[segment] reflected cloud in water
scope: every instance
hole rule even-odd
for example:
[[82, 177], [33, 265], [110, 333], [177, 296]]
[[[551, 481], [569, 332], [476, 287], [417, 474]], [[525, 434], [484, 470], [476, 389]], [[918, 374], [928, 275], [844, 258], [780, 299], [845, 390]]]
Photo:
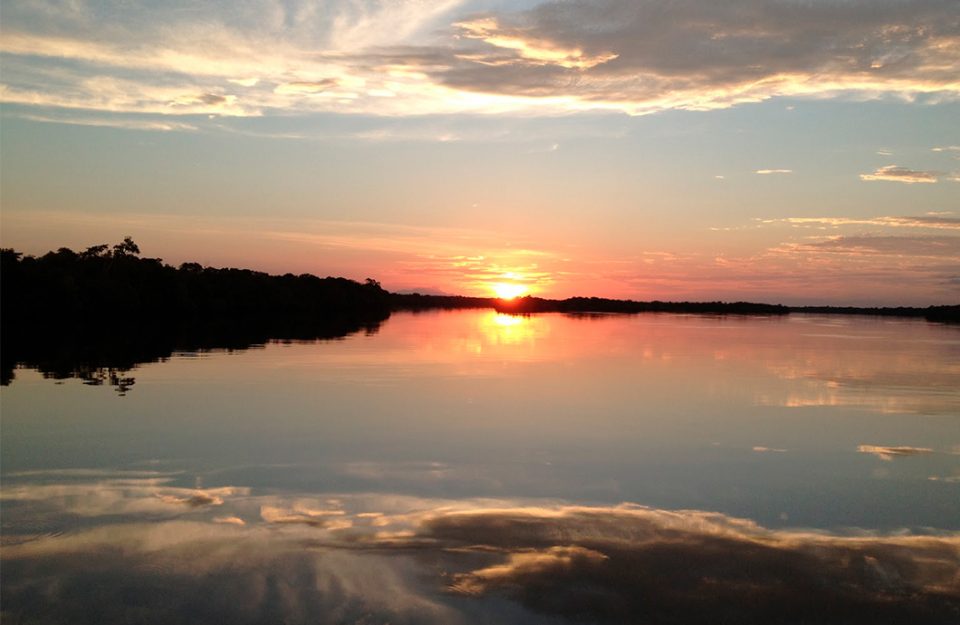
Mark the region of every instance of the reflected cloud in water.
[[885, 413], [960, 414], [960, 392], [956, 389], [960, 375], [960, 338], [954, 329], [903, 320], [874, 319], [861, 317], [835, 318], [812, 315], [792, 315], [790, 321], [796, 332], [790, 348], [778, 356], [772, 353], [762, 355], [772, 373], [789, 384], [780, 393], [761, 392], [756, 396], [759, 404], [793, 407], [860, 407]]
[[[269, 494], [238, 486], [204, 490], [178, 489], [159, 478], [120, 478], [41, 484], [21, 483], [4, 490], [3, 619], [91, 622], [372, 623], [564, 622], [899, 623], [954, 623], [960, 606], [960, 535], [955, 533], [881, 534], [852, 529], [839, 533], [766, 529], [751, 521], [700, 510], [663, 510], [634, 505], [590, 506], [527, 500], [436, 500], [385, 494]], [[31, 536], [38, 508], [17, 505], [42, 503], [47, 515], [62, 518], [78, 513], [102, 515], [101, 524]], [[190, 497], [219, 498], [218, 505], [189, 505]]]
[[860, 445], [857, 449], [858, 452], [875, 455], [882, 460], [886, 461], [890, 461], [896, 458], [929, 454], [934, 453], [933, 449], [924, 447], [894, 446]]

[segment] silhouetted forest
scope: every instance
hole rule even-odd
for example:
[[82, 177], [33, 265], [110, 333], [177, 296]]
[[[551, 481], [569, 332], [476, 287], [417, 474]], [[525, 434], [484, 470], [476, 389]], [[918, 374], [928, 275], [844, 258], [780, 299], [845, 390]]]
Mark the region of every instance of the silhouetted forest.
[[388, 293], [372, 278], [362, 283], [344, 278], [286, 274], [279, 276], [243, 269], [205, 267], [193, 262], [172, 267], [155, 258], [143, 258], [136, 243], [129, 236], [117, 245], [96, 245], [78, 253], [65, 247], [34, 258], [9, 249], [0, 250], [0, 384], [9, 384], [18, 364], [36, 369], [51, 379], [79, 378], [88, 384], [111, 384], [123, 393], [136, 382], [128, 373], [139, 363], [163, 360], [178, 351], [233, 350], [258, 346], [270, 341], [334, 339], [361, 331], [374, 333], [393, 310], [418, 311], [441, 309], [492, 308], [504, 313], [643, 313], [647, 312], [756, 315], [783, 315], [791, 312], [921, 317], [940, 322], [960, 323], [960, 305], [919, 308], [798, 307], [744, 302], [645, 302], [588, 297], [554, 300], [528, 296], [511, 300], [476, 297]]
[[391, 294], [391, 305], [394, 310], [414, 311], [423, 310], [448, 309], [491, 308], [495, 308], [497, 299], [491, 298], [443, 295], [423, 295], [418, 293], [408, 294], [396, 294]]
[[39, 257], [25, 256], [10, 249], [0, 250], [0, 317], [2, 324], [0, 363], [0, 383], [8, 384], [18, 363], [37, 368], [46, 376], [56, 378], [78, 377], [91, 384], [111, 383], [123, 389], [126, 370], [139, 363], [166, 358], [177, 350], [242, 349], [272, 340], [334, 339], [361, 330], [372, 332], [390, 315], [389, 295], [374, 279], [361, 283], [343, 278], [321, 278], [308, 274], [275, 276], [250, 270], [206, 268], [196, 263], [185, 263], [175, 268], [155, 258], [142, 258], [137, 244], [129, 237], [119, 244], [93, 246], [79, 253], [65, 247]]
[[658, 312], [716, 314], [787, 314], [790, 310], [787, 306], [742, 302], [727, 303], [721, 302], [663, 302], [659, 301], [645, 302], [609, 299], [593, 297], [577, 297], [561, 300], [552, 300], [528, 296], [511, 300], [497, 300], [495, 307], [499, 312], [512, 313], [562, 312], [568, 313], [591, 312], [626, 313]]
[[960, 323], [960, 305], [946, 305], [923, 307], [847, 307], [825, 306], [790, 306], [745, 302], [677, 302], [617, 300], [593, 297], [577, 297], [560, 300], [545, 299], [529, 296], [512, 300], [492, 300], [494, 308], [501, 312], [523, 314], [546, 312], [580, 313], [585, 312], [632, 313], [655, 312], [701, 314], [778, 315], [791, 313], [865, 315], [908, 317], [921, 317], [931, 321]]
[[814, 314], [872, 315], [877, 316], [904, 317], [920, 317], [932, 321], [946, 323], [960, 323], [960, 305], [938, 305], [940, 306], [917, 307], [849, 307], [827, 306], [802, 306], [790, 307], [791, 312]]
[[826, 306], [792, 306], [747, 302], [675, 302], [622, 300], [592, 297], [576, 297], [560, 300], [541, 298], [530, 296], [508, 300], [475, 297], [424, 295], [416, 294], [390, 294], [393, 310], [414, 310], [473, 308], [491, 308], [507, 314], [527, 314], [557, 312], [570, 314], [583, 313], [617, 313], [632, 314], [652, 312], [696, 314], [780, 315], [792, 313], [862, 315], [924, 318], [931, 321], [950, 323], [960, 323], [960, 305], [944, 305], [924, 307], [848, 307]]

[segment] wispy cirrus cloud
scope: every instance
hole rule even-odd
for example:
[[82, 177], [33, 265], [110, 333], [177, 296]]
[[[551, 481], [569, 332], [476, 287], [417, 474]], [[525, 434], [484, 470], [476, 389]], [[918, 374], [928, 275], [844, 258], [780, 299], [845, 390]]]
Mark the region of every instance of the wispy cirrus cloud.
[[31, 121], [82, 126], [115, 128], [131, 130], [158, 131], [196, 131], [200, 129], [194, 124], [166, 119], [136, 119], [120, 117], [95, 117], [57, 116], [28, 114], [20, 117]]
[[796, 226], [826, 226], [830, 227], [853, 226], [877, 226], [897, 228], [919, 228], [953, 230], [960, 230], [960, 218], [946, 215], [923, 215], [921, 216], [883, 216], [862, 218], [825, 216], [821, 217], [791, 217], [759, 220], [759, 223], [764, 224], [784, 223]]
[[844, 253], [865, 253], [903, 255], [915, 257], [934, 257], [943, 256], [955, 258], [960, 260], [960, 236], [859, 236], [855, 235], [831, 237], [825, 240], [805, 244], [808, 248], [820, 251], [834, 251]]
[[912, 99], [925, 93], [942, 100], [960, 96], [960, 21], [950, 0], [782, 2], [735, 0], [720, 3], [697, 0], [593, 0], [576, 3], [545, 1], [526, 11], [481, 10], [460, 0], [316, 3], [305, 0], [282, 3], [254, 0], [223, 14], [214, 5], [188, 8], [132, 2], [74, 3], [59, 12], [49, 3], [6, 6], [0, 51], [5, 62], [1, 100], [22, 105], [170, 115], [204, 114], [246, 116], [318, 111], [400, 115], [431, 113], [564, 112], [596, 109], [641, 114], [671, 109], [707, 110], [783, 96], [835, 96], [876, 97], [887, 93]]
[[933, 453], [933, 449], [924, 447], [902, 446], [859, 445], [856, 450], [861, 453], [872, 454], [885, 461], [890, 461], [897, 458], [929, 454]]
[[[781, 240], [751, 254], [734, 254], [718, 256], [713, 267], [703, 267], [696, 272], [696, 276], [717, 284], [736, 278], [762, 294], [787, 285], [795, 293], [812, 292], [820, 302], [839, 301], [833, 294], [843, 292], [848, 303], [854, 290], [859, 291], [859, 301], [876, 305], [886, 302], [870, 296], [887, 289], [884, 285], [894, 281], [902, 287], [899, 293], [903, 295], [912, 290], [918, 293], [924, 289], [938, 292], [932, 301], [953, 302], [957, 296], [957, 283], [954, 279], [960, 266], [960, 219], [947, 210], [919, 215], [889, 216], [844, 216], [788, 217], [756, 219], [738, 229], [764, 228]], [[905, 297], [899, 301], [929, 306], [931, 299]], [[669, 276], [669, 267], [662, 273]], [[791, 301], [786, 295], [782, 301]]]

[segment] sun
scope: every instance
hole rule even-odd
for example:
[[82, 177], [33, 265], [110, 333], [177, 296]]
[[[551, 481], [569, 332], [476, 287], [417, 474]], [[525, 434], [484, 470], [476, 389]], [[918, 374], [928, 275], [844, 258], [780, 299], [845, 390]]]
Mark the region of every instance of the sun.
[[526, 286], [521, 284], [505, 282], [491, 284], [490, 287], [495, 293], [498, 298], [503, 299], [513, 299], [525, 294], [528, 290]]

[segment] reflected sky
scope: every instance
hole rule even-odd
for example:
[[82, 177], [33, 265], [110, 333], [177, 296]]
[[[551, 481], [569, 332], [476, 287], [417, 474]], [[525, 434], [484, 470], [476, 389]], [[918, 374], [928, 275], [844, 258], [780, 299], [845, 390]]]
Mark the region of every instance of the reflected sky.
[[[956, 533], [882, 534], [860, 530], [834, 534], [795, 530], [769, 530], [745, 519], [696, 510], [661, 510], [630, 504], [610, 506], [561, 505], [556, 502], [476, 499], [442, 500], [379, 494], [256, 494], [240, 486], [212, 489], [175, 487], [176, 473], [34, 472], [53, 482], [5, 489], [4, 616], [30, 615], [63, 622], [131, 622], [143, 615], [167, 623], [209, 622], [430, 623], [556, 623], [568, 620], [611, 623], [671, 615], [670, 622], [701, 622], [726, 614], [725, 622], [950, 623], [960, 605], [960, 538]], [[42, 510], [48, 525], [36, 527], [37, 509]]]
[[[110, 388], [50, 380], [23, 368], [2, 392], [4, 604], [33, 615], [55, 593], [50, 621], [67, 620], [98, 601], [120, 609], [106, 621], [131, 620], [127, 599], [164, 622], [183, 622], [197, 608], [238, 623], [240, 604], [204, 606], [203, 595], [240, 593], [252, 619], [297, 622], [563, 622], [571, 616], [603, 623], [685, 609], [690, 623], [735, 601], [761, 606], [751, 622], [771, 622], [773, 606], [799, 605], [797, 614], [815, 622], [941, 622], [958, 607], [960, 490], [960, 329], [921, 321], [827, 316], [561, 315], [508, 316], [481, 310], [392, 315], [377, 334], [356, 334], [337, 341], [271, 343], [258, 350], [180, 354], [127, 372], [137, 381], [123, 397]], [[784, 587], [819, 593], [830, 614], [805, 613], [807, 601], [781, 594]], [[179, 593], [177, 602], [159, 603], [160, 590]], [[736, 554], [744, 569], [720, 566]]]
[[[2, 465], [4, 473], [43, 469], [179, 469], [203, 475], [210, 485], [237, 485], [326, 492], [383, 491], [430, 497], [541, 497], [607, 503], [630, 501], [666, 508], [687, 507], [721, 511], [775, 526], [960, 527], [960, 502], [954, 481], [960, 472], [960, 332], [957, 328], [912, 320], [792, 315], [785, 317], [725, 317], [669, 315], [509, 316], [481, 310], [393, 315], [376, 335], [357, 334], [336, 342], [277, 342], [256, 350], [177, 355], [166, 362], [142, 365], [128, 372], [137, 382], [123, 398], [107, 387], [89, 387], [72, 380], [57, 384], [25, 369], [3, 393], [4, 427]], [[923, 454], [864, 453], [870, 448], [927, 448]]]

